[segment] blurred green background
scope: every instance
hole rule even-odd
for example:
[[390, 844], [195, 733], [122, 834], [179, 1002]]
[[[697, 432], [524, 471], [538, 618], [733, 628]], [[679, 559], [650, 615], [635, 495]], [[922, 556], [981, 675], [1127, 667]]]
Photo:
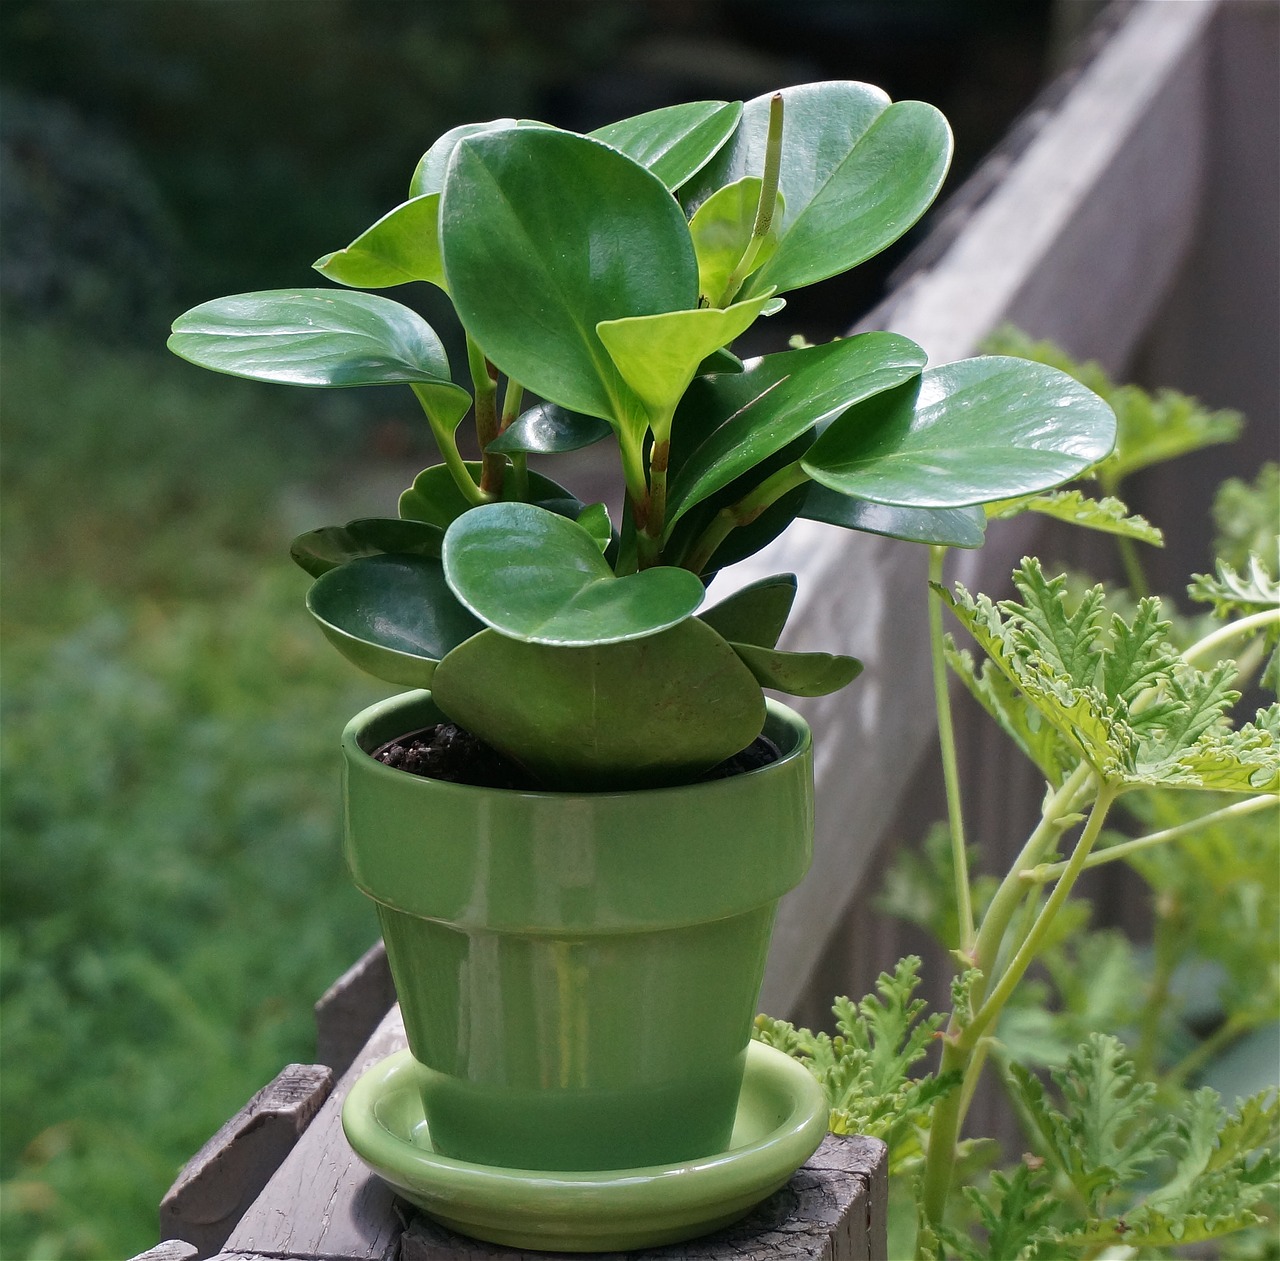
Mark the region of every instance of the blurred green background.
[[[367, 488], [432, 459], [410, 395], [388, 390], [307, 393], [213, 377], [165, 356], [167, 322], [191, 304], [229, 292], [316, 283], [310, 260], [341, 246], [402, 198], [416, 159], [440, 132], [462, 121], [523, 114], [582, 129], [683, 98], [737, 98], [820, 77], [862, 78], [942, 106], [957, 131], [956, 181], [993, 144], [1042, 83], [1067, 32], [1093, 5], [1045, 0], [649, 0], [504, 0], [9, 0], [0, 11], [0, 155], [2, 675], [3, 841], [0, 893], [0, 1256], [46, 1260], [128, 1256], [156, 1242], [156, 1204], [186, 1158], [285, 1062], [314, 1055], [311, 1002], [375, 937], [373, 915], [347, 885], [339, 852], [337, 736], [348, 715], [381, 693], [325, 646], [301, 607], [307, 579], [286, 560], [290, 534], [335, 518]], [[786, 330], [829, 337], [874, 302], [907, 242], [876, 268], [794, 302]], [[420, 285], [394, 295], [434, 317], [430, 295]]]

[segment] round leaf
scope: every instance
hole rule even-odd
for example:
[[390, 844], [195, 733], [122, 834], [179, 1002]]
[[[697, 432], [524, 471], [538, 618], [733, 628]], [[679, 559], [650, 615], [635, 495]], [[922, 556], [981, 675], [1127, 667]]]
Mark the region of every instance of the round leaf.
[[411, 196], [439, 193], [443, 190], [448, 164], [458, 144], [468, 137], [519, 127], [546, 128], [550, 125], [533, 120], [501, 118], [481, 123], [460, 125], [446, 132], [437, 139], [419, 161], [411, 180], [410, 191]]
[[359, 557], [383, 554], [400, 553], [440, 557], [443, 537], [443, 528], [417, 521], [392, 518], [364, 518], [348, 522], [345, 526], [325, 527], [299, 535], [291, 544], [291, 556], [298, 565], [315, 577]]
[[355, 559], [318, 577], [307, 595], [307, 606], [332, 644], [354, 665], [380, 679], [397, 684], [420, 687], [429, 686], [439, 659], [484, 628], [458, 602], [446, 584], [440, 562], [431, 558], [381, 555]]
[[[409, 520], [429, 523], [443, 531], [459, 516], [475, 507], [463, 496], [445, 465], [439, 464], [427, 468], [417, 475], [412, 486], [400, 495], [398, 510], [401, 517]], [[528, 473], [528, 488], [531, 501], [554, 512], [576, 518], [583, 506], [572, 493], [551, 479], [530, 469]], [[478, 483], [480, 473], [480, 462], [470, 461], [465, 464]], [[503, 492], [509, 491], [509, 481]]]
[[337, 283], [364, 289], [389, 287], [416, 280], [427, 281], [443, 289], [445, 285], [438, 240], [439, 193], [412, 198], [382, 217], [344, 249], [324, 256], [313, 264], [314, 269]]
[[862, 672], [863, 664], [854, 657], [817, 652], [801, 653], [783, 651], [735, 642], [731, 645], [760, 685], [795, 696], [815, 697], [830, 694], [846, 686]]
[[610, 436], [612, 431], [608, 423], [596, 417], [583, 415], [548, 403], [543, 403], [527, 409], [504, 431], [488, 444], [487, 451], [509, 454], [524, 453], [543, 455], [562, 453], [589, 446]]
[[655, 110], [611, 124], [589, 134], [610, 145], [653, 172], [670, 190], [675, 191], [707, 163], [732, 133], [741, 115], [741, 102], [704, 101], [684, 103]]
[[1002, 357], [982, 357], [945, 365], [924, 373], [919, 382], [875, 397], [832, 422], [802, 458], [802, 466], [817, 482], [841, 493], [884, 504], [933, 508], [961, 507], [1040, 492], [1083, 473], [1111, 451], [1117, 434], [1114, 413], [1100, 397], [1059, 370], [1026, 360]]
[[444, 573], [457, 598], [487, 625], [517, 640], [565, 647], [607, 644], [649, 636], [687, 619], [701, 603], [705, 590], [696, 576], [686, 570], [658, 566], [621, 578], [615, 576], [590, 533], [575, 523], [528, 503], [487, 504], [458, 517], [445, 533]]
[[731, 647], [700, 620], [693, 617], [662, 633], [637, 640], [585, 648], [559, 648], [520, 642], [488, 630], [462, 644], [442, 661], [432, 682], [434, 699], [451, 718], [529, 769], [551, 788], [600, 791], [686, 782], [750, 744], [764, 726], [765, 706], [758, 682]]
[[616, 423], [639, 409], [595, 332], [601, 321], [696, 307], [697, 266], [683, 213], [659, 179], [622, 154], [598, 141], [560, 131], [520, 128], [470, 137], [458, 146], [449, 169], [442, 204], [442, 246], [447, 283], [461, 319], [494, 364], [550, 402]]
[[799, 515], [804, 518], [858, 531], [902, 540], [949, 547], [974, 548], [982, 546], [985, 537], [986, 513], [978, 506], [945, 509], [897, 507], [874, 503], [838, 493], [818, 484], [811, 484]]
[[780, 636], [796, 596], [797, 582], [794, 574], [781, 574], [761, 579], [739, 590], [699, 615], [699, 620], [710, 626], [725, 639], [736, 644], [746, 644], [772, 649]]
[[168, 347], [184, 359], [213, 370], [258, 380], [303, 386], [338, 387], [419, 382], [458, 396], [465, 413], [466, 392], [450, 383], [448, 360], [439, 338], [425, 321], [407, 307], [377, 295], [321, 289], [301, 289], [242, 294], [213, 300], [189, 310], [174, 323]]

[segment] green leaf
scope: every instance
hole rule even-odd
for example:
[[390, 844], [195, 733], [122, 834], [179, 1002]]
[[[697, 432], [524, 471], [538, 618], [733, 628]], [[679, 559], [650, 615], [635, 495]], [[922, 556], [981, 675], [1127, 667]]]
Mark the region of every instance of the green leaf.
[[[724, 309], [711, 307], [603, 321], [595, 329], [623, 379], [645, 406], [655, 433], [665, 432], [674, 409], [706, 357], [733, 341], [755, 321], [768, 296], [743, 302]], [[634, 435], [637, 442], [645, 436], [642, 431]]]
[[442, 661], [432, 683], [434, 699], [451, 718], [530, 770], [552, 789], [599, 791], [687, 782], [752, 743], [763, 725], [765, 709], [759, 685], [729, 645], [698, 619], [688, 619], [666, 631], [637, 640], [583, 648], [564, 648], [521, 642], [488, 630], [459, 646]]
[[314, 578], [358, 557], [392, 553], [404, 553], [440, 558], [444, 529], [421, 522], [391, 518], [363, 518], [348, 522], [345, 526], [320, 528], [297, 536], [291, 544], [290, 557]]
[[1130, 515], [1126, 506], [1116, 498], [1090, 499], [1076, 488], [999, 501], [986, 505], [986, 515], [993, 519], [1009, 519], [1029, 510], [1093, 530], [1130, 538], [1157, 546], [1163, 546], [1163, 533], [1140, 515]]
[[606, 551], [612, 540], [613, 532], [607, 505], [601, 502], [585, 506], [577, 518], [577, 524], [587, 532], [602, 553]]
[[986, 1236], [986, 1247], [979, 1255], [999, 1261], [1038, 1255], [1033, 1249], [1040, 1239], [1045, 1228], [1059, 1211], [1060, 1202], [1036, 1161], [1036, 1169], [1025, 1160], [1016, 1167], [1011, 1177], [994, 1170], [990, 1176], [990, 1188], [985, 1190], [970, 1186], [964, 1187], [964, 1194], [977, 1213], [978, 1220]]
[[1236, 478], [1227, 479], [1218, 489], [1213, 503], [1213, 516], [1217, 533], [1212, 553], [1239, 569], [1248, 566], [1250, 553], [1256, 553], [1280, 574], [1280, 464], [1269, 462], [1261, 465], [1252, 483]]
[[578, 524], [528, 503], [485, 504], [457, 518], [446, 532], [443, 555], [444, 571], [450, 586], [464, 606], [488, 626], [522, 642], [567, 647], [602, 645], [650, 636], [688, 618], [702, 602], [705, 588], [690, 571], [662, 565], [617, 578], [590, 534]]
[[[763, 181], [757, 176], [746, 176], [716, 190], [700, 205], [691, 218], [689, 226], [698, 263], [700, 296], [712, 305], [720, 305], [723, 300], [732, 301], [737, 292], [726, 294], [726, 288], [751, 242]], [[784, 197], [779, 193], [776, 198], [774, 214], [770, 231], [761, 239], [751, 272], [764, 265], [776, 250], [785, 208]], [[740, 283], [749, 272], [738, 277]]]
[[815, 697], [829, 694], [845, 687], [862, 672], [863, 664], [856, 658], [819, 652], [791, 652], [735, 642], [731, 644], [761, 686], [797, 696]]
[[425, 321], [410, 309], [378, 295], [322, 289], [297, 289], [244, 294], [217, 299], [194, 308], [175, 320], [168, 347], [184, 359], [212, 370], [263, 381], [314, 387], [340, 387], [400, 383], [432, 386], [436, 397], [464, 415], [470, 402], [467, 392], [451, 383], [447, 358], [439, 338]]
[[548, 401], [619, 424], [635, 418], [639, 406], [601, 343], [595, 328], [603, 321], [696, 307], [697, 269], [686, 222], [677, 204], [658, 178], [607, 145], [570, 133], [539, 129], [512, 129], [468, 138], [459, 145], [450, 167], [442, 203], [441, 235], [446, 277], [461, 320], [494, 364]]
[[950, 547], [974, 548], [982, 546], [985, 536], [986, 516], [978, 506], [949, 509], [905, 508], [873, 503], [836, 492], [815, 483], [809, 486], [800, 517], [858, 531], [903, 540]]
[[440, 561], [427, 557], [378, 555], [358, 558], [325, 573], [310, 587], [306, 605], [331, 643], [354, 665], [378, 678], [396, 684], [418, 687], [430, 686], [438, 660], [484, 628], [457, 601], [446, 584]]
[[[404, 519], [425, 522], [444, 530], [458, 517], [475, 506], [461, 494], [446, 465], [438, 464], [429, 467], [418, 474], [411, 487], [401, 494], [398, 507], [399, 515]], [[575, 520], [584, 506], [568, 490], [541, 474], [531, 470], [528, 474], [529, 502]], [[480, 462], [468, 461], [465, 466], [478, 483], [480, 474]], [[509, 479], [503, 493], [510, 492]]]
[[[937, 195], [950, 161], [951, 137], [945, 119], [931, 106], [911, 101], [894, 104], [879, 89], [860, 83], [836, 81], [785, 88], [780, 187], [786, 206], [777, 251], [747, 284], [747, 295], [775, 287], [781, 294], [843, 272], [880, 252], [913, 225]], [[714, 189], [746, 176], [762, 175], [771, 93], [747, 102], [735, 137], [685, 190], [690, 205], [698, 205]]]
[[916, 377], [925, 361], [924, 351], [907, 339], [889, 333], [869, 332], [823, 345], [764, 356], [741, 374], [699, 379], [691, 388], [675, 417], [674, 432], [687, 425], [710, 435], [682, 461], [671, 486], [668, 501], [668, 532], [682, 514], [820, 423], [839, 415], [858, 402]]
[[924, 372], [918, 384], [881, 394], [842, 415], [821, 434], [801, 463], [817, 482], [834, 490], [876, 502], [915, 507], [950, 508], [1038, 493], [1082, 473], [1110, 452], [1115, 439], [1115, 418], [1103, 400], [1058, 371], [1017, 359], [989, 357], [957, 362]]
[[488, 444], [487, 451], [509, 454], [524, 453], [542, 455], [556, 454], [583, 448], [609, 437], [612, 431], [608, 423], [596, 417], [583, 415], [548, 403], [541, 403], [525, 411], [502, 433]]
[[780, 574], [758, 580], [727, 597], [712, 607], [701, 612], [698, 617], [728, 641], [740, 645], [754, 645], [764, 648], [773, 648], [777, 643], [793, 605], [797, 588], [797, 580], [794, 574]]
[[337, 283], [364, 289], [389, 287], [420, 279], [445, 289], [438, 237], [439, 197], [437, 193], [411, 199], [389, 212], [343, 249], [323, 256], [313, 264], [314, 269]]
[[591, 137], [609, 144], [652, 172], [674, 193], [709, 161], [734, 131], [742, 112], [741, 102], [702, 101], [685, 103], [658, 109], [608, 125], [590, 133]]
[[460, 125], [446, 132], [435, 141], [419, 161], [411, 180], [410, 196], [420, 196], [443, 192], [449, 162], [458, 145], [467, 138], [515, 128], [549, 128], [548, 124], [533, 120], [502, 118], [481, 123]]
[[1216, 577], [1204, 574], [1194, 574], [1187, 592], [1193, 600], [1212, 604], [1216, 615], [1223, 618], [1239, 617], [1280, 608], [1280, 581], [1270, 573], [1262, 558], [1251, 552], [1246, 573], [1238, 573], [1230, 564], [1220, 560], [1217, 564]]

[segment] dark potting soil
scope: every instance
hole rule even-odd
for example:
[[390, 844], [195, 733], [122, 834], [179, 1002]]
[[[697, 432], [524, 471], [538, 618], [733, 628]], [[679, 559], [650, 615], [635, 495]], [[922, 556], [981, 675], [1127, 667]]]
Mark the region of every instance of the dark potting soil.
[[[523, 791], [539, 791], [541, 786], [520, 766], [502, 755], [468, 731], [451, 723], [440, 723], [388, 742], [373, 752], [372, 757], [386, 765], [424, 777], [472, 786], [511, 789]], [[750, 746], [705, 773], [699, 780], [713, 780], [748, 772], [770, 764], [779, 757], [779, 750], [771, 740], [761, 734]]]

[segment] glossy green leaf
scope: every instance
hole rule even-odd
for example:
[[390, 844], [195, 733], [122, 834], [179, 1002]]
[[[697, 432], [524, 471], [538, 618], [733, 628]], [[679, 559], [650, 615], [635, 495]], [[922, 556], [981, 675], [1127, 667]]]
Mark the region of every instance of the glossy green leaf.
[[708, 307], [600, 322], [596, 331], [624, 380], [645, 406], [656, 434], [665, 426], [704, 358], [733, 341], [752, 324], [767, 300], [767, 296], [749, 300], [724, 309]]
[[550, 787], [573, 790], [610, 790], [686, 782], [750, 744], [763, 727], [765, 708], [760, 686], [734, 650], [699, 619], [691, 618], [668, 630], [642, 639], [586, 648], [559, 648], [517, 641], [488, 630], [459, 646], [442, 661], [432, 682], [434, 699], [451, 718], [532, 771]]
[[429, 687], [438, 661], [484, 627], [460, 605], [447, 586], [440, 561], [426, 557], [381, 555], [357, 558], [320, 576], [309, 590], [306, 605], [331, 643], [354, 665], [380, 679], [404, 686]]
[[341, 284], [364, 289], [389, 287], [417, 280], [429, 282], [443, 289], [445, 284], [438, 239], [439, 193], [413, 198], [389, 212], [343, 249], [323, 256], [312, 265], [316, 271]]
[[446, 532], [443, 554], [444, 571], [450, 586], [461, 602], [487, 625], [516, 640], [567, 647], [606, 644], [649, 636], [688, 618], [702, 602], [705, 590], [695, 574], [673, 567], [654, 567], [620, 578], [615, 576], [590, 533], [576, 523], [530, 504], [487, 504], [458, 517]]
[[790, 652], [735, 642], [731, 645], [760, 685], [792, 695], [811, 697], [826, 695], [842, 689], [862, 672], [863, 666], [857, 658], [820, 652]]
[[591, 137], [609, 144], [651, 171], [673, 192], [686, 182], [712, 158], [734, 131], [742, 112], [741, 102], [702, 101], [665, 107], [613, 123], [590, 133]]
[[514, 129], [467, 138], [459, 145], [450, 167], [442, 205], [442, 245], [447, 281], [460, 318], [494, 364], [548, 401], [617, 423], [638, 415], [640, 406], [620, 376], [595, 330], [601, 321], [696, 307], [697, 269], [686, 220], [662, 182], [624, 155], [598, 141], [555, 130]]
[[562, 408], [550, 403], [541, 403], [525, 411], [501, 434], [488, 445], [487, 450], [507, 454], [523, 453], [545, 455], [567, 452], [589, 446], [610, 436], [613, 431], [606, 421]]
[[451, 384], [447, 357], [439, 339], [427, 323], [407, 307], [377, 295], [321, 289], [302, 289], [243, 294], [217, 299], [194, 308], [175, 320], [168, 347], [184, 359], [212, 370], [263, 381], [315, 387], [341, 387], [397, 383], [426, 384], [442, 399], [452, 396], [464, 414], [470, 400], [466, 391]]
[[[914, 100], [892, 104], [880, 89], [857, 82], [836, 81], [783, 88], [784, 115], [779, 186], [786, 202], [778, 249], [747, 284], [743, 294], [759, 293], [772, 286], [784, 293], [845, 271], [880, 252], [913, 225], [932, 202], [945, 177], [951, 154], [951, 135], [945, 119], [934, 107]], [[698, 205], [714, 189], [743, 177], [762, 175], [771, 95], [748, 101], [736, 134], [685, 191], [690, 205]]]
[[299, 535], [291, 543], [291, 558], [315, 578], [356, 558], [375, 555], [401, 553], [429, 556], [440, 559], [444, 529], [423, 522], [393, 518], [363, 518], [350, 521], [344, 526], [324, 527]]
[[[429, 523], [443, 531], [459, 516], [474, 506], [461, 494], [446, 466], [437, 463], [419, 473], [411, 486], [400, 495], [398, 510], [401, 518]], [[584, 506], [572, 493], [551, 479], [530, 469], [528, 473], [529, 500], [551, 511], [575, 519]], [[479, 462], [470, 461], [465, 465], [478, 482], [480, 471]], [[509, 480], [503, 491], [510, 492]]]
[[854, 404], [918, 376], [926, 354], [910, 340], [890, 333], [871, 332], [821, 345], [764, 356], [741, 374], [700, 379], [676, 416], [675, 429], [680, 427], [686, 411], [701, 413], [686, 420], [710, 435], [682, 464], [670, 490], [668, 504], [668, 531], [684, 512], [821, 422], [843, 413]]
[[733, 593], [712, 607], [701, 612], [699, 618], [727, 640], [737, 645], [750, 645], [770, 649], [775, 647], [787, 620], [796, 595], [797, 581], [794, 574], [779, 574], [761, 579]]
[[799, 515], [804, 518], [863, 532], [908, 541], [948, 547], [975, 548], [982, 546], [985, 537], [986, 515], [980, 506], [941, 509], [929, 508], [905, 508], [874, 503], [835, 492], [821, 485], [812, 484]]
[[[698, 370], [698, 375], [727, 372], [734, 373], [741, 373], [744, 369], [744, 364], [742, 360], [724, 347], [713, 352], [703, 361]], [[767, 302], [762, 314], [768, 314], [768, 304]]]
[[418, 196], [442, 192], [449, 163], [457, 146], [468, 137], [515, 128], [549, 128], [548, 124], [526, 119], [501, 118], [482, 123], [461, 125], [446, 132], [435, 141], [419, 161], [411, 180], [410, 196]]
[[719, 306], [724, 299], [732, 301], [741, 282], [766, 262], [777, 249], [780, 228], [785, 211], [785, 201], [781, 193], [777, 193], [773, 222], [770, 231], [762, 238], [750, 270], [740, 274], [734, 293], [725, 294], [726, 286], [750, 244], [763, 181], [757, 176], [746, 176], [714, 191], [697, 209], [690, 220], [690, 230], [698, 263], [700, 295], [710, 304]]
[[612, 525], [606, 503], [598, 502], [586, 506], [577, 517], [577, 524], [587, 532], [601, 552], [605, 553], [613, 537]]
[[958, 507], [1037, 493], [1079, 475], [1106, 456], [1115, 442], [1116, 424], [1112, 411], [1099, 397], [1057, 369], [1015, 358], [981, 357], [931, 369], [915, 384], [873, 398], [829, 425], [802, 459], [802, 466], [816, 481], [838, 492], [881, 503], [930, 508]]

